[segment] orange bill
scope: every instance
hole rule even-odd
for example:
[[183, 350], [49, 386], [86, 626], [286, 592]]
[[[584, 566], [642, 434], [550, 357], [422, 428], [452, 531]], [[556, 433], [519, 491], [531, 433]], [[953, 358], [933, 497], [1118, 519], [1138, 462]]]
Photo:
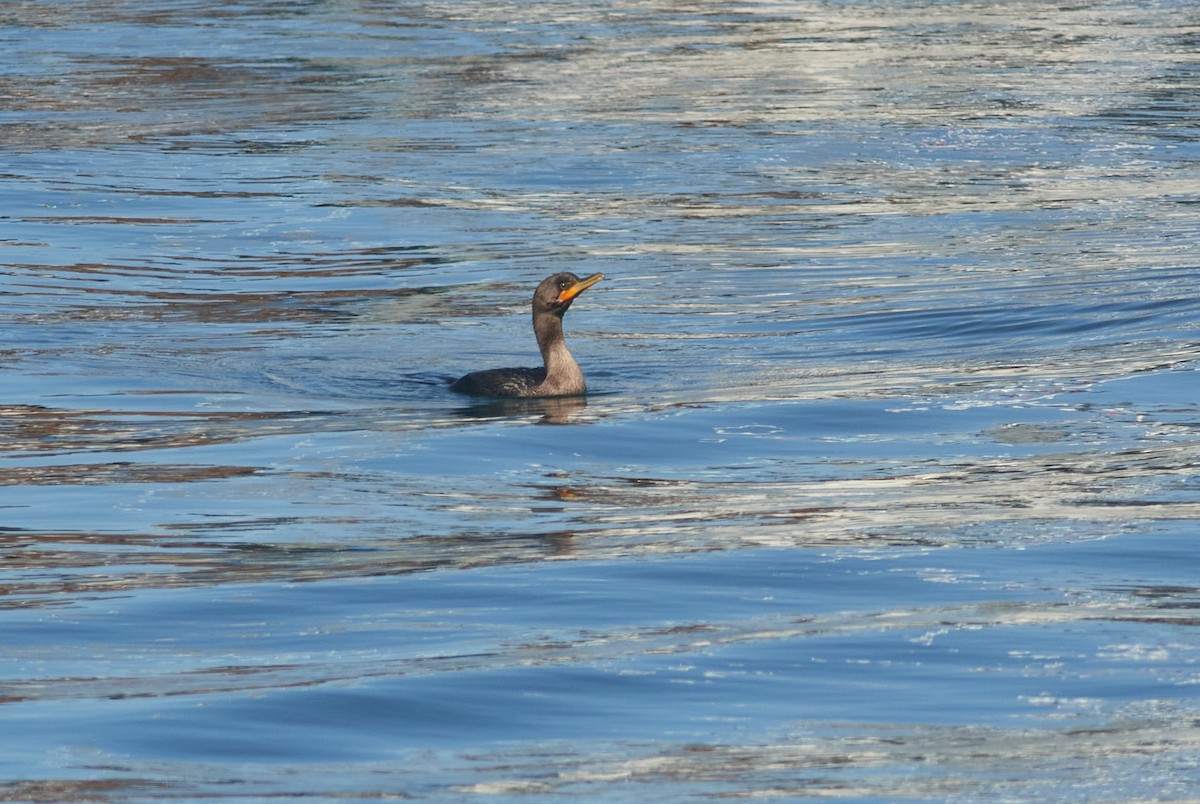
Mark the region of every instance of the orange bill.
[[558, 296], [558, 302], [564, 302], [569, 301], [573, 299], [585, 290], [598, 282], [604, 278], [603, 273], [596, 273], [578, 281], [561, 291]]

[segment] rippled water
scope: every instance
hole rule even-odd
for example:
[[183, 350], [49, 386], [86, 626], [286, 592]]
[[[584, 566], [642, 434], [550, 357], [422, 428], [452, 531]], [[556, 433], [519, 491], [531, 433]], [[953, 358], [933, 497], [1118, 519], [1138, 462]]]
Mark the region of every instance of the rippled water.
[[[0, 8], [0, 272], [0, 544], [0, 800], [263, 799], [707, 800], [711, 798], [1163, 801], [1194, 799], [1200, 786], [1197, 522], [1200, 518], [1200, 262], [1200, 12], [1189, 2], [1055, 4], [1012, 2], [585, 3], [201, 2], [13, 2]], [[593, 391], [587, 399], [486, 403], [451, 394], [445, 380], [478, 368], [536, 362], [527, 309], [532, 286], [552, 270], [607, 274], [567, 315], [568, 338]]]

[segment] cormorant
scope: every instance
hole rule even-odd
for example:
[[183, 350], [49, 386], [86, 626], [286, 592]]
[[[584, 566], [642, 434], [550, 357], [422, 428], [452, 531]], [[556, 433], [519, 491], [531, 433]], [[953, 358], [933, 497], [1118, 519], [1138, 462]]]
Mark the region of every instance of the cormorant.
[[539, 368], [506, 368], [485, 370], [467, 374], [453, 383], [450, 389], [469, 395], [496, 397], [548, 397], [581, 395], [586, 393], [586, 383], [581, 370], [567, 348], [563, 335], [562, 318], [574, 299], [585, 290], [604, 278], [599, 272], [583, 279], [570, 272], [561, 272], [548, 277], [537, 286], [532, 301], [532, 316], [534, 332], [545, 364]]

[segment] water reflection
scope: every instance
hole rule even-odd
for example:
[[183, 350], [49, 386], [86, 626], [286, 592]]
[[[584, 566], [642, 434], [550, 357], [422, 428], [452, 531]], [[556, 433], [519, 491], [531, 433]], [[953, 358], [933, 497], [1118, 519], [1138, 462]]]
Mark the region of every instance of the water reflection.
[[[1159, 482], [1166, 475], [1186, 483], [1186, 469], [1200, 460], [1195, 442], [1168, 442], [1117, 451], [1056, 451], [993, 459], [956, 456], [938, 464], [926, 458], [916, 471], [904, 461], [841, 461], [833, 467], [771, 457], [756, 468], [705, 466], [692, 472], [599, 474], [582, 467], [501, 463], [496, 475], [464, 476], [457, 446], [446, 440], [442, 457], [422, 449], [388, 463], [388, 471], [207, 463], [183, 464], [103, 460], [6, 467], [0, 474], [0, 486], [32, 487], [149, 485], [179, 495], [188, 484], [191, 512], [144, 499], [146, 532], [137, 534], [106, 520], [97, 530], [12, 528], [5, 601], [18, 605], [59, 605], [61, 597], [90, 590], [170, 588], [253, 582], [316, 580], [535, 563], [548, 559], [616, 560], [644, 556], [769, 547], [873, 549], [1006, 546], [1024, 548], [1111, 536], [1143, 521], [1187, 521], [1200, 517], [1194, 496]], [[49, 455], [197, 447], [195, 432], [158, 433], [158, 441], [126, 444], [127, 434], [91, 420], [65, 419], [72, 429], [69, 437], [51, 429], [56, 442], [30, 441]], [[586, 408], [582, 400], [563, 399], [464, 409], [458, 427], [525, 420], [556, 424], [575, 423]], [[381, 421], [341, 420], [323, 426], [319, 417], [289, 425], [287, 418], [274, 424], [279, 433], [305, 440], [321, 433], [387, 432]], [[203, 444], [213, 447], [245, 438], [243, 419], [233, 419], [234, 435], [208, 433]], [[13, 498], [9, 522], [40, 509], [39, 497]], [[276, 495], [291, 490], [278, 506], [245, 505], [242, 496]], [[574, 434], [569, 444], [554, 436], [545, 443], [568, 452], [582, 443]], [[466, 452], [467, 459], [495, 467], [497, 457]], [[80, 436], [81, 426], [98, 430]], [[750, 439], [783, 439], [772, 434]]]
[[[139, 410], [135, 411], [58, 409], [41, 406], [0, 405], [0, 445], [10, 458], [19, 458], [34, 455], [58, 456], [84, 452], [121, 452], [198, 447], [277, 434], [310, 430], [330, 415], [319, 412], [192, 412]], [[64, 473], [67, 467], [40, 466], [29, 470], [31, 479], [40, 471]], [[160, 472], [164, 467], [151, 464], [145, 471]], [[91, 482], [79, 476], [76, 482]]]
[[36, 486], [90, 484], [161, 483], [184, 483], [232, 478], [250, 475], [260, 470], [256, 467], [234, 466], [172, 465], [141, 465], [130, 463], [94, 463], [20, 467], [0, 469], [0, 486]]
[[567, 397], [529, 398], [499, 398], [476, 402], [457, 410], [457, 414], [463, 418], [472, 420], [487, 419], [503, 419], [517, 417], [536, 417], [537, 424], [563, 425], [580, 422], [580, 413], [587, 409], [587, 398], [580, 396]]
[[847, 723], [820, 733], [779, 734], [773, 742], [754, 744], [678, 743], [650, 753], [630, 745], [610, 745], [592, 755], [573, 754], [567, 746], [550, 746], [532, 757], [507, 751], [476, 758], [470, 771], [476, 782], [454, 786], [455, 793], [466, 795], [597, 795], [634, 782], [653, 788], [699, 787], [714, 795], [735, 798], [795, 798], [916, 799], [997, 797], [1030, 798], [1056, 790], [1057, 767], [1083, 764], [1094, 772], [1080, 787], [1109, 792], [1117, 788], [1136, 798], [1141, 779], [1161, 783], [1155, 760], [1180, 762], [1200, 745], [1200, 730], [1183, 716], [1149, 715], [1131, 710], [1114, 728], [1062, 728], [1034, 731], [981, 727], [860, 727]]

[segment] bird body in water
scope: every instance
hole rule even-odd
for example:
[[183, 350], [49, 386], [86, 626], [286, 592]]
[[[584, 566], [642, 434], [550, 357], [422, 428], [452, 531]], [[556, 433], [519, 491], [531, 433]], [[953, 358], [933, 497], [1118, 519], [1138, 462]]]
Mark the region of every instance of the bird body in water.
[[586, 393], [586, 384], [582, 371], [567, 348], [563, 335], [562, 318], [574, 299], [585, 290], [605, 277], [598, 273], [582, 279], [572, 273], [562, 272], [548, 277], [539, 284], [533, 296], [532, 309], [533, 329], [545, 364], [539, 368], [506, 368], [485, 370], [467, 374], [453, 383], [450, 389], [468, 395], [495, 397], [548, 397], [581, 395]]

